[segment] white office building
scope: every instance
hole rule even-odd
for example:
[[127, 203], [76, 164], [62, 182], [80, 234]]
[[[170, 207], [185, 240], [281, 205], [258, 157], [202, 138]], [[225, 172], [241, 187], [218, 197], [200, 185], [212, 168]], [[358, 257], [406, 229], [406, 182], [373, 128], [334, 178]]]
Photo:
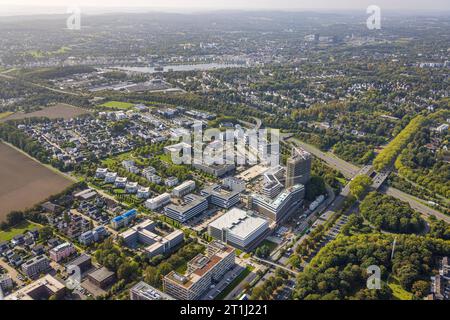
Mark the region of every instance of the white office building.
[[173, 189], [172, 193], [175, 197], [179, 197], [180, 198], [188, 194], [194, 190], [195, 190], [196, 185], [195, 182], [196, 181], [188, 180]]
[[170, 194], [166, 193], [165, 193], [151, 199], [148, 199], [145, 203], [146, 208], [147, 208], [151, 210], [155, 210], [165, 205], [170, 203], [171, 199], [171, 198]]
[[249, 214], [245, 211], [237, 208], [233, 208], [225, 214], [212, 222], [208, 226], [208, 232], [210, 236], [234, 247], [244, 250], [249, 250], [255, 247], [268, 233], [270, 231], [269, 226], [269, 222], [265, 219], [255, 216]]

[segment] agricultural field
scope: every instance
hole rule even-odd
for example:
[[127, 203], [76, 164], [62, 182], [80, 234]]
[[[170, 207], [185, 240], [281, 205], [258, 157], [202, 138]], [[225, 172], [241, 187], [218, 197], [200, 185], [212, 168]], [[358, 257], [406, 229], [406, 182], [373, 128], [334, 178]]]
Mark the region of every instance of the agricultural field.
[[134, 105], [135, 104], [124, 102], [114, 101], [110, 101], [99, 106], [99, 107], [115, 109], [122, 110], [127, 110], [133, 107]]
[[12, 120], [18, 120], [27, 118], [40, 117], [46, 117], [52, 119], [57, 119], [59, 118], [68, 119], [80, 116], [86, 114], [90, 113], [90, 111], [81, 108], [66, 104], [60, 104], [44, 108], [35, 112], [27, 113], [18, 112], [9, 116], [3, 118], [0, 116], [1, 121]]
[[54, 194], [61, 192], [72, 184], [70, 180], [54, 172], [32, 159], [3, 143], [0, 144], [0, 221], [3, 221], [8, 213], [15, 210], [23, 210], [29, 208]]

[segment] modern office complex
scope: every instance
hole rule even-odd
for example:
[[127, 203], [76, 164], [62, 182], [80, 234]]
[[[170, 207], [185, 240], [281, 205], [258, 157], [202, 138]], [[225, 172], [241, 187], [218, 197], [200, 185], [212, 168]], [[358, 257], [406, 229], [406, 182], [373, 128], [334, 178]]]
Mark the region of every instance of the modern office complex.
[[189, 180], [176, 187], [172, 190], [172, 195], [180, 198], [188, 194], [193, 191], [194, 191], [196, 186], [195, 181]]
[[198, 255], [188, 263], [188, 268], [186, 274], [182, 275], [174, 271], [165, 276], [163, 280], [164, 291], [171, 296], [180, 300], [195, 300], [200, 298], [210, 287], [214, 283], [219, 281], [230, 269], [234, 267], [235, 261], [235, 250], [232, 248], [218, 241], [213, 241], [208, 246], [206, 255], [200, 254]]
[[135, 248], [139, 243], [147, 246], [143, 249], [149, 258], [159, 254], [164, 254], [170, 251], [182, 242], [184, 238], [184, 234], [181, 230], [177, 230], [167, 235], [158, 234], [156, 230], [156, 223], [150, 220], [145, 220], [145, 221], [136, 226], [133, 227], [119, 235], [124, 241], [124, 242], [128, 247]]
[[228, 173], [232, 171], [236, 168], [235, 164], [213, 164], [209, 165], [202, 162], [195, 162], [195, 160], [194, 159], [193, 167], [200, 170], [204, 172], [215, 176], [216, 177], [221, 177]]
[[224, 208], [228, 209], [236, 204], [240, 201], [240, 192], [229, 189], [224, 186], [219, 185], [215, 184], [207, 187], [201, 191], [201, 195], [206, 197], [211, 204]]
[[239, 249], [244, 250], [250, 250], [256, 246], [268, 233], [270, 230], [268, 221], [260, 217], [252, 216], [243, 210], [236, 208], [234, 208], [229, 211], [208, 225], [208, 232], [210, 236]]
[[174, 300], [172, 297], [167, 294], [162, 292], [146, 283], [141, 281], [142, 282], [140, 282], [130, 289], [130, 300]]
[[204, 211], [208, 208], [208, 200], [204, 197], [199, 196], [192, 194], [186, 196], [180, 201], [171, 204], [165, 207], [164, 214], [169, 217], [175, 220], [183, 223], [192, 218], [198, 215]]
[[258, 194], [253, 194], [250, 200], [251, 208], [263, 215], [274, 221], [278, 223], [290, 214], [296, 210], [300, 209], [304, 199], [305, 193], [305, 189], [303, 184], [297, 184], [285, 190], [281, 193], [274, 199]]
[[288, 188], [298, 184], [306, 185], [310, 178], [311, 166], [312, 159], [311, 154], [301, 149], [293, 148], [291, 157], [287, 160], [286, 179], [286, 188]]

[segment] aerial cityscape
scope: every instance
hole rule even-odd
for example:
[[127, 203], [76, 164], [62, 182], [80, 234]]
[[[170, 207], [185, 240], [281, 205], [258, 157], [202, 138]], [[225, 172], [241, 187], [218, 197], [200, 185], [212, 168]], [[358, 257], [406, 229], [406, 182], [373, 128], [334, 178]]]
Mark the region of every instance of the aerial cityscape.
[[[42, 7], [32, 9], [33, 1], [18, 1], [19, 8], [0, 0], [0, 8], [9, 8], [0, 15], [0, 300], [80, 300], [212, 301], [351, 300], [450, 300], [450, 4], [445, 1], [428, 1], [428, 12], [416, 1], [382, 1], [354, 6], [355, 1], [343, 1], [350, 6], [335, 11], [331, 1], [310, 2], [303, 11], [300, 1], [280, 1], [278, 11], [275, 1], [262, 1], [264, 8], [233, 1], [216, 7], [203, 7], [207, 1], [192, 1], [192, 9], [183, 11], [180, 1], [154, 1], [160, 9], [142, 8], [142, 1], [130, 1], [129, 8], [92, 6], [42, 0]], [[192, 315], [202, 310], [184, 310]]]

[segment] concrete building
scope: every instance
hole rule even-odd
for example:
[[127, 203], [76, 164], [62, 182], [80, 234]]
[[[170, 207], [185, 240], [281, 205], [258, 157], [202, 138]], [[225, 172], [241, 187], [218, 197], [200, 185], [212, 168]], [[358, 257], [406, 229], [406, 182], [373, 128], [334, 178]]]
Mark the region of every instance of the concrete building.
[[250, 205], [252, 209], [274, 221], [277, 223], [281, 222], [283, 219], [295, 211], [300, 209], [305, 197], [305, 190], [304, 185], [298, 184], [285, 190], [273, 199], [267, 197], [259, 194], [253, 194], [250, 198]]
[[0, 274], [0, 288], [3, 292], [6, 291], [10, 290], [13, 286], [13, 281], [11, 277], [7, 274]]
[[151, 220], [145, 220], [145, 221], [127, 230], [119, 235], [127, 246], [132, 248], [136, 248], [138, 244], [145, 245], [147, 246], [143, 250], [149, 258], [160, 254], [166, 254], [183, 242], [184, 234], [181, 230], [176, 230], [167, 235], [163, 235], [156, 230], [156, 223]]
[[165, 185], [168, 187], [172, 187], [176, 186], [179, 182], [178, 178], [174, 177], [170, 177], [165, 180]]
[[137, 215], [137, 210], [133, 209], [133, 210], [128, 211], [123, 214], [112, 219], [111, 222], [112, 227], [116, 230], [128, 225], [131, 221], [135, 219]]
[[107, 175], [108, 171], [106, 168], [97, 168], [95, 176], [98, 179], [105, 179], [106, 175]]
[[138, 189], [138, 183], [136, 182], [127, 182], [125, 188], [126, 192], [130, 194], [134, 194], [137, 193]]
[[108, 232], [104, 226], [99, 226], [91, 230], [87, 231], [81, 234], [78, 239], [80, 243], [87, 246], [95, 242], [97, 242], [105, 238], [108, 234]]
[[247, 251], [255, 247], [270, 232], [269, 223], [267, 220], [249, 214], [243, 210], [237, 208], [233, 208], [225, 214], [212, 222], [208, 226], [208, 234], [212, 237], [239, 249]]
[[174, 298], [173, 298], [167, 294], [162, 292], [146, 283], [141, 281], [130, 289], [130, 300], [174, 300]]
[[139, 187], [136, 194], [137, 198], [142, 199], [147, 199], [150, 195], [150, 188], [146, 187]]
[[196, 186], [195, 182], [196, 181], [188, 180], [173, 189], [172, 194], [173, 196], [181, 198], [182, 197], [190, 193], [195, 190]]
[[76, 252], [75, 248], [72, 243], [66, 242], [64, 243], [59, 245], [51, 249], [49, 252], [50, 259], [56, 262], [58, 262], [68, 257], [74, 253]]
[[160, 195], [151, 199], [148, 199], [145, 203], [146, 208], [151, 209], [149, 210], [154, 210], [158, 209], [163, 206], [169, 203], [171, 199], [170, 194], [166, 193], [164, 193]]
[[235, 191], [242, 192], [246, 189], [246, 185], [245, 181], [235, 177], [227, 177], [222, 180], [222, 184], [231, 190]]
[[207, 187], [201, 191], [201, 195], [206, 197], [211, 204], [227, 209], [237, 204], [240, 200], [240, 192], [231, 190], [226, 188], [226, 187], [215, 184]]
[[173, 203], [169, 205], [164, 208], [164, 214], [169, 217], [179, 222], [183, 223], [192, 218], [200, 214], [208, 208], [208, 200], [204, 197], [199, 196], [192, 194], [186, 196], [180, 201]]
[[298, 184], [306, 185], [310, 178], [312, 158], [311, 154], [301, 149], [293, 148], [291, 157], [287, 160], [286, 179], [286, 188], [288, 188]]
[[25, 274], [30, 278], [32, 279], [37, 277], [42, 273], [48, 271], [50, 268], [50, 263], [49, 259], [45, 256], [44, 255], [40, 255], [30, 259], [24, 263], [23, 263], [21, 267], [24, 274]]
[[52, 296], [59, 298], [63, 298], [65, 291], [65, 285], [55, 278], [50, 275], [47, 275], [37, 280], [15, 292], [5, 298], [5, 300], [48, 300]]
[[208, 165], [202, 162], [197, 164], [194, 160], [193, 167], [204, 172], [215, 176], [216, 177], [221, 177], [235, 170], [236, 167], [235, 164], [214, 164]]
[[113, 272], [104, 267], [101, 268], [96, 270], [92, 272], [87, 275], [88, 280], [93, 284], [98, 287], [104, 289], [111, 285], [115, 280], [115, 276]]
[[90, 255], [84, 254], [82, 254], [76, 258], [65, 265], [67, 269], [68, 268], [71, 267], [78, 267], [82, 275], [88, 271], [92, 268], [92, 259]]
[[235, 250], [228, 246], [218, 241], [213, 241], [207, 246], [207, 255], [199, 254], [189, 262], [186, 274], [182, 275], [173, 271], [164, 277], [163, 282], [164, 292], [177, 299], [182, 300], [193, 300], [200, 299], [203, 294], [209, 289], [211, 285], [219, 281], [228, 271], [234, 267], [235, 263]]
[[122, 188], [122, 189], [126, 187], [127, 181], [128, 179], [125, 177], [117, 177], [115, 181], [114, 182], [114, 186], [117, 188]]
[[114, 183], [117, 177], [117, 173], [113, 172], [109, 172], [105, 175], [105, 179], [104, 182], [107, 183]]

